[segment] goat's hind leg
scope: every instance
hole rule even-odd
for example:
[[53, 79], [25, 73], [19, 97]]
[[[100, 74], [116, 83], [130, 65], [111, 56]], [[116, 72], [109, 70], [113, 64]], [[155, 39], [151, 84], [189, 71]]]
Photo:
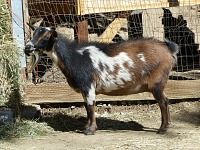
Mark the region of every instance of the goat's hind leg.
[[161, 118], [162, 122], [160, 127], [158, 131], [158, 133], [165, 133], [167, 129], [170, 124], [170, 120], [169, 105], [169, 101], [167, 97], [165, 95], [163, 90], [165, 90], [161, 87], [158, 86], [154, 88], [152, 93], [153, 93], [154, 98], [155, 98], [159, 105], [161, 112]]

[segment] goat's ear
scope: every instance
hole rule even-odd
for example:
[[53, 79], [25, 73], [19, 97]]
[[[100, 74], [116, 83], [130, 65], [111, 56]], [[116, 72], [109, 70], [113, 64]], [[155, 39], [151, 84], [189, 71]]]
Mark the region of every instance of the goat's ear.
[[55, 27], [51, 27], [51, 29], [53, 37], [57, 37], [56, 27], [55, 29]]
[[29, 23], [26, 24], [34, 31], [37, 27], [32, 25]]

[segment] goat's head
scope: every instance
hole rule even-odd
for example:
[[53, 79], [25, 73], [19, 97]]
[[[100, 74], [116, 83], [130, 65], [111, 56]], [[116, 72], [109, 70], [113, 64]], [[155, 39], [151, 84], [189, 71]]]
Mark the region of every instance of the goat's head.
[[57, 32], [56, 32], [54, 27], [48, 28], [50, 27], [38, 27], [30, 25], [29, 24], [30, 28], [35, 32], [33, 32], [33, 36], [31, 40], [26, 44], [25, 49], [24, 51], [26, 55], [30, 56], [30, 55], [34, 56], [33, 59], [32, 65], [31, 66], [31, 70], [35, 67], [39, 60], [41, 54], [45, 51], [47, 51], [47, 52], [51, 50], [53, 46], [55, 39], [57, 36]]

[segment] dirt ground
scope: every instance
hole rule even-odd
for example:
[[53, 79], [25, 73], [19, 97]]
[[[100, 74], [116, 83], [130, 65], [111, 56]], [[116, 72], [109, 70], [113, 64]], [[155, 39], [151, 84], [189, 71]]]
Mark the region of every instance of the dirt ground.
[[86, 113], [83, 107], [60, 108], [58, 109], [53, 108], [43, 109], [42, 116], [43, 116], [42, 121], [44, 121], [56, 131], [49, 134], [50, 135], [29, 139], [19, 139], [13, 142], [6, 142], [0, 143], [0, 149], [3, 150], [70, 150], [74, 149], [79, 150], [87, 150], [94, 149], [98, 150], [131, 149], [146, 149], [150, 150], [161, 149], [193, 149], [200, 149], [200, 101], [193, 101], [191, 102], [183, 102], [170, 105], [171, 118], [172, 122], [170, 127], [166, 134], [157, 134], [156, 132], [160, 125], [160, 111], [157, 104], [149, 104], [124, 106], [104, 105], [98, 105], [96, 114], [97, 118], [98, 130], [95, 135], [87, 136], [82, 134], [82, 130], [86, 119]]

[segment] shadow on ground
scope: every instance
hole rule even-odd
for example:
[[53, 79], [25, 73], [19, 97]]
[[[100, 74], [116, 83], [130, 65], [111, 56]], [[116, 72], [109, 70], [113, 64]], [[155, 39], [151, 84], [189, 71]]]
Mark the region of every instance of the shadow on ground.
[[174, 118], [174, 120], [181, 122], [186, 123], [197, 126], [200, 126], [200, 104], [197, 100], [197, 102], [186, 102], [179, 106], [180, 107], [178, 113], [175, 114], [173, 118]]
[[[142, 117], [146, 118], [144, 116], [144, 112], [149, 114], [146, 117], [158, 115], [159, 110], [157, 106], [158, 105], [134, 105], [132, 106], [118, 106], [114, 107], [114, 105], [111, 110], [106, 108], [100, 108], [97, 110], [98, 114], [103, 114], [106, 112], [113, 114], [112, 117], [97, 117], [97, 120], [98, 130], [107, 130], [116, 131], [123, 130], [138, 131], [157, 132], [158, 128], [155, 129], [153, 128], [144, 127], [143, 125], [138, 122], [134, 121], [126, 121], [120, 120], [115, 117], [118, 117], [114, 115], [114, 112], [123, 112], [123, 111], [127, 113], [127, 117], [126, 115], [125, 118], [129, 118], [128, 112], [141, 113], [141, 118]], [[86, 113], [85, 109], [81, 107], [73, 109], [69, 108], [61, 109], [63, 108], [57, 109], [43, 109], [44, 111], [42, 114], [42, 121], [47, 123], [50, 126], [56, 131], [62, 131], [66, 132], [75, 131], [83, 131], [86, 123], [86, 116], [85, 118]], [[198, 101], [193, 101], [189, 102], [184, 102], [173, 104], [171, 106], [171, 110], [170, 108], [171, 113], [172, 121], [173, 122], [179, 123], [187, 125], [200, 126], [200, 102]], [[154, 118], [155, 122], [160, 121], [160, 117], [156, 117]], [[137, 115], [137, 117], [140, 117], [140, 116]]]
[[[60, 131], [65, 132], [75, 131], [82, 132], [86, 123], [86, 118], [82, 116], [70, 116], [66, 114], [59, 114], [59, 113], [53, 116], [42, 116], [44, 117], [40, 120], [44, 122], [45, 122], [50, 126], [56, 131]], [[109, 118], [98, 117], [97, 120], [98, 130], [114, 130], [112, 131], [119, 130], [125, 130], [140, 131], [157, 132], [157, 129], [149, 128], [147, 128], [138, 123], [134, 121], [125, 122], [123, 121], [108, 119]]]
[[182, 110], [184, 111], [181, 111], [179, 115], [174, 118], [178, 121], [179, 121], [191, 124], [196, 126], [200, 126], [200, 111], [198, 112], [191, 112], [186, 110]]

